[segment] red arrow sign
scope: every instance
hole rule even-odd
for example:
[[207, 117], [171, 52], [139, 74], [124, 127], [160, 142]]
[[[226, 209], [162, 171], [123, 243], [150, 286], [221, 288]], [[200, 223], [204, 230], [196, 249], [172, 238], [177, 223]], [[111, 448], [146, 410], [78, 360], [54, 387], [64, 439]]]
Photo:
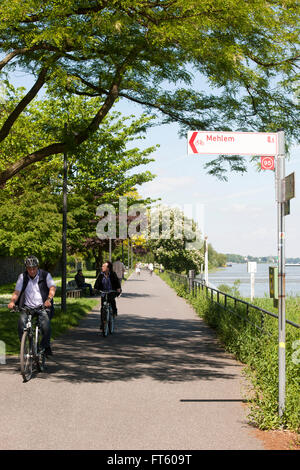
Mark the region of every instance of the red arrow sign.
[[219, 154], [220, 155], [257, 155], [272, 156], [278, 154], [278, 135], [275, 133], [245, 132], [215, 131], [188, 131], [188, 154], [211, 155]]
[[189, 141], [189, 144], [191, 148], [194, 153], [197, 153], [197, 150], [194, 144], [194, 141], [198, 133], [196, 130], [195, 132], [193, 132], [191, 137]]

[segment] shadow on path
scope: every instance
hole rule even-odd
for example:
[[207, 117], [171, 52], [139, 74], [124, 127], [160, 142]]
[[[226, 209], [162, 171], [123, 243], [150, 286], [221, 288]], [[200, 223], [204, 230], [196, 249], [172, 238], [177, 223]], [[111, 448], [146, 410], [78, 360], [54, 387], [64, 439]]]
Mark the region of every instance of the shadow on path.
[[186, 320], [148, 318], [132, 315], [122, 315], [117, 318], [117, 326], [114, 334], [104, 338], [99, 330], [99, 314], [91, 313], [82, 323], [80, 327], [68, 333], [54, 342], [54, 355], [48, 361], [48, 371], [52, 380], [76, 383], [84, 382], [97, 383], [120, 380], [127, 381], [143, 377], [147, 377], [164, 382], [182, 382], [190, 380], [201, 380], [232, 379], [236, 377], [236, 365], [232, 367], [223, 351], [218, 345], [212, 332], [198, 320]]
[[143, 293], [144, 294], [136, 293], [122, 292], [121, 296], [125, 298], [134, 298], [149, 297], [153, 298], [155, 296], [149, 294]]

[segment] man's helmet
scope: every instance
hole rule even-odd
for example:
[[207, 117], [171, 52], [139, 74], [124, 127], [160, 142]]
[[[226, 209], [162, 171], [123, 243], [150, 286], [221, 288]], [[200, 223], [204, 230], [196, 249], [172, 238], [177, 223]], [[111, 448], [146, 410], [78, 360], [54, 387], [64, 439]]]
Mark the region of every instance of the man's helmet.
[[33, 256], [28, 256], [25, 260], [25, 267], [27, 268], [34, 267], [38, 267], [39, 265], [39, 261], [37, 257]]

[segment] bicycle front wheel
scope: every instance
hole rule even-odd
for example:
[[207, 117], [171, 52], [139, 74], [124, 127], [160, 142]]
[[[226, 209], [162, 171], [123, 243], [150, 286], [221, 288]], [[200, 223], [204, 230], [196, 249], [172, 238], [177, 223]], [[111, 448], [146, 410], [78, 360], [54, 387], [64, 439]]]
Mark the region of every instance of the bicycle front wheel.
[[110, 306], [109, 319], [109, 323], [108, 321], [110, 335], [111, 334], [114, 332], [114, 318], [113, 313], [111, 308]]
[[25, 382], [29, 381], [32, 375], [33, 365], [33, 343], [32, 336], [28, 334], [28, 331], [24, 331], [21, 342], [20, 355], [20, 362], [21, 374], [23, 378], [24, 382]]
[[106, 307], [103, 313], [103, 328], [102, 332], [104, 337], [106, 337], [108, 336], [109, 326], [109, 312], [107, 308]]
[[41, 333], [40, 329], [36, 326], [35, 337], [35, 348], [34, 346], [35, 352], [35, 361], [38, 372], [43, 372], [45, 369], [45, 356], [44, 351], [41, 345]]

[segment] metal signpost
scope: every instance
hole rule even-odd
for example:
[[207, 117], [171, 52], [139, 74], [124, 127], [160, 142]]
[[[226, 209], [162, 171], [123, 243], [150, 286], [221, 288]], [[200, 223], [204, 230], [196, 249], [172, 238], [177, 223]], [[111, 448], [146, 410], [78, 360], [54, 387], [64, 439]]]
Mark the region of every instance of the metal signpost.
[[[188, 132], [188, 155], [202, 154], [207, 155], [213, 154], [232, 155], [263, 155], [261, 163], [262, 169], [273, 169], [273, 164], [272, 159], [266, 157], [275, 157], [275, 180], [277, 211], [277, 233], [278, 255], [278, 354], [279, 376], [279, 394], [278, 399], [279, 405], [278, 409], [280, 418], [283, 415], [285, 407], [285, 383], [286, 379], [285, 364], [285, 325], [286, 321], [285, 304], [285, 224], [284, 217], [290, 213], [290, 205], [289, 201], [295, 196], [295, 182], [294, 173], [285, 177], [285, 145], [284, 132], [280, 131], [276, 133], [242, 132], [193, 131]], [[274, 270], [273, 276], [277, 274], [277, 270]], [[275, 293], [273, 301], [277, 300]]]
[[284, 132], [279, 132], [279, 150], [276, 156], [275, 171], [276, 192], [277, 208], [278, 260], [278, 354], [279, 376], [279, 415], [282, 416], [285, 406], [285, 373], [286, 375], [285, 366], [285, 228], [284, 211], [285, 193], [284, 189], [285, 165]]
[[285, 408], [285, 394], [286, 372], [285, 368], [286, 364], [285, 354], [286, 340], [285, 326], [286, 322], [285, 289], [285, 241], [286, 237], [285, 228], [285, 221], [284, 217], [290, 213], [290, 205], [289, 201], [295, 196], [295, 184], [294, 173], [285, 177], [285, 146], [284, 131], [278, 132], [278, 154], [276, 155], [275, 170], [276, 202], [277, 200], [277, 221], [278, 225], [277, 229], [278, 235], [278, 344], [279, 382], [279, 417], [283, 415]]

